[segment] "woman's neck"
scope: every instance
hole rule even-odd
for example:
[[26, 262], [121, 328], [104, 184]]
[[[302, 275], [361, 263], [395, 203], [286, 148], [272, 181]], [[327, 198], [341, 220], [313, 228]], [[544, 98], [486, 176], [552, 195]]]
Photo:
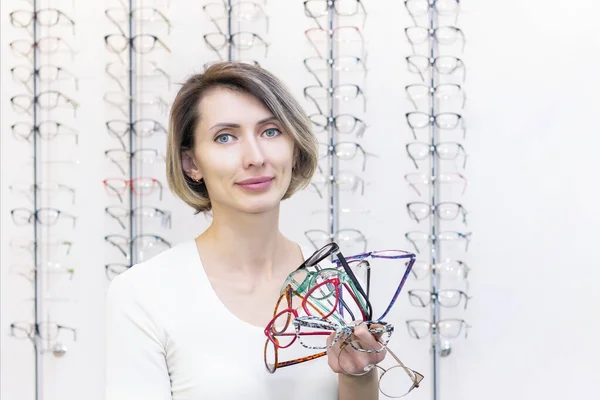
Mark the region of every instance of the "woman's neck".
[[290, 251], [293, 251], [295, 244], [287, 239], [279, 230], [279, 207], [268, 212], [257, 214], [240, 213], [227, 210], [213, 210], [213, 220], [209, 228], [198, 237], [198, 241], [206, 246], [202, 246], [219, 258], [221, 267], [225, 269], [224, 273], [255, 277], [265, 279], [270, 279], [277, 274], [278, 266], [290, 258]]

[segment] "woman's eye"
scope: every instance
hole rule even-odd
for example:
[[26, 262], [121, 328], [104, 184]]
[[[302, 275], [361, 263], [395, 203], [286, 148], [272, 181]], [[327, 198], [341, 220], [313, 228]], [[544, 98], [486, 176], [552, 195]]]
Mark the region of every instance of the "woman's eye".
[[275, 137], [281, 134], [281, 130], [275, 128], [272, 128], [265, 130], [263, 133], [265, 136], [270, 138]]
[[234, 137], [230, 134], [219, 134], [215, 139], [216, 142], [221, 143], [229, 143], [233, 138]]

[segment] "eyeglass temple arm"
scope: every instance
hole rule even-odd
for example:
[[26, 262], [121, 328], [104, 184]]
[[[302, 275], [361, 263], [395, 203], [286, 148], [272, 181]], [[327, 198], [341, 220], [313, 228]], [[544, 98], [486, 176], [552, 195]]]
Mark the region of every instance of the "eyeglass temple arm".
[[[419, 169], [419, 167], [417, 163], [415, 158], [413, 156], [409, 150], [409, 145], [411, 144], [406, 144], [405, 146], [407, 153], [409, 157], [412, 161], [416, 169]], [[411, 128], [412, 132], [416, 139], [415, 133], [412, 127]]]
[[123, 223], [120, 218], [117, 217], [117, 216], [110, 212], [109, 208], [107, 207], [106, 206], [105, 211], [108, 215], [116, 220], [120, 225], [123, 229], [126, 229], [126, 227]]
[[163, 187], [161, 183], [159, 182], [161, 181], [156, 180], [157, 185], [158, 183], [159, 189], [159, 201], [162, 201], [163, 191]]
[[121, 246], [111, 240], [107, 237], [104, 238], [107, 243], [109, 243], [115, 247], [128, 259], [129, 259], [129, 257], [127, 253], [121, 248]]
[[75, 342], [76, 340], [76, 329], [69, 327], [61, 325], [57, 325], [57, 326], [59, 330], [62, 329], [71, 331], [73, 334], [73, 338]]
[[303, 60], [304, 65], [307, 70], [315, 79], [318, 82], [319, 86], [323, 86], [322, 82], [321, 81], [318, 77], [316, 73], [308, 66], [307, 61], [310, 59], [308, 58], [307, 58]]
[[366, 302], [367, 310], [367, 320], [371, 320], [372, 316], [372, 306], [370, 302], [367, 294], [363, 290], [362, 286], [349, 266], [346, 260], [340, 250], [336, 254], [346, 273], [350, 278], [353, 283], [354, 283], [356, 288], [359, 292], [364, 298]]

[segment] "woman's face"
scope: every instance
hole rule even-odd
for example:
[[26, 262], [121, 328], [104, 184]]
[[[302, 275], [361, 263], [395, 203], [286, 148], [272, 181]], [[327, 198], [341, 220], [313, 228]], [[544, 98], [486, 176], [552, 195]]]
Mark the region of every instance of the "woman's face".
[[214, 209], [228, 208], [248, 213], [259, 213], [271, 210], [279, 205], [290, 184], [294, 159], [294, 143], [288, 133], [283, 130], [281, 125], [260, 101], [248, 93], [238, 92], [225, 88], [216, 88], [206, 93], [200, 104], [200, 120], [195, 131], [195, 146], [193, 151], [183, 155], [184, 170], [194, 179], [203, 178]]

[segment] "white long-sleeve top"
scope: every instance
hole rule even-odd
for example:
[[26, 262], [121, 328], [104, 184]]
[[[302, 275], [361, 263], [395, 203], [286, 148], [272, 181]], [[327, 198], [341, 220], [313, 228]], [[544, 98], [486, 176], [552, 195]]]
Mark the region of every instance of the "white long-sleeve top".
[[[107, 300], [107, 350], [106, 400], [259, 400], [305, 400], [337, 400], [337, 375], [329, 369], [326, 357], [279, 369], [273, 374], [267, 373], [263, 359], [265, 340], [264, 329], [248, 324], [237, 317], [220, 301], [206, 275], [194, 239], [174, 247], [145, 262], [136, 265], [113, 280], [108, 291]], [[288, 349], [279, 349], [279, 361], [285, 361], [316, 352], [303, 350], [298, 342]]]

